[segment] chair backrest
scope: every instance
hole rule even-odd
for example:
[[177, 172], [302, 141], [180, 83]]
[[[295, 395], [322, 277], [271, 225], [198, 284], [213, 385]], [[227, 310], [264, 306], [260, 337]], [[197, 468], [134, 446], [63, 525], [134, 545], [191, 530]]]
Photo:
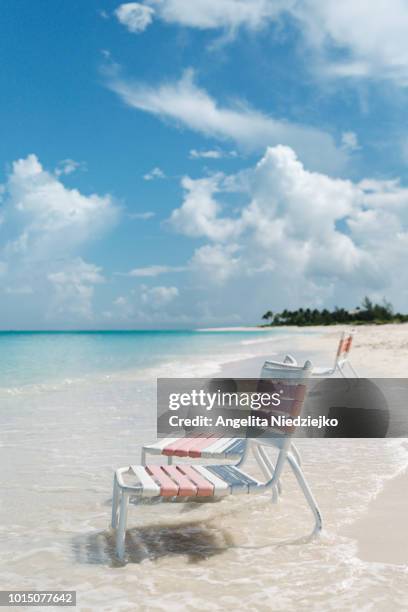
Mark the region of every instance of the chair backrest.
[[[281, 399], [280, 405], [273, 409], [274, 414], [295, 417], [300, 415], [307, 392], [307, 382], [312, 373], [312, 365], [310, 361], [306, 361], [303, 366], [297, 366], [277, 363], [274, 368], [270, 362], [263, 367], [258, 385], [260, 391], [269, 391], [272, 387], [280, 393]], [[295, 431], [295, 427], [277, 427], [269, 430], [265, 435], [250, 441], [256, 445], [276, 447], [279, 451], [275, 465], [271, 471], [273, 475], [272, 484], [279, 480], [288, 453], [291, 445], [291, 439]]]
[[269, 360], [265, 361], [262, 367], [260, 375], [260, 379], [266, 379], [275, 378], [276, 376], [280, 376], [283, 378], [299, 378], [299, 370], [303, 371], [306, 364], [311, 362], [306, 362], [304, 366], [298, 366], [294, 358], [290, 356], [291, 361], [286, 361], [286, 357], [283, 362]]
[[347, 362], [352, 345], [353, 339], [353, 333], [351, 332], [347, 333], [343, 332], [340, 338], [336, 354], [335, 361], [335, 367], [343, 367], [346, 362]]
[[[258, 382], [257, 391], [261, 393], [279, 393], [280, 399], [279, 405], [269, 408], [256, 411], [259, 416], [268, 418], [269, 415], [296, 418], [301, 412], [306, 394], [307, 390], [307, 380], [310, 376], [312, 371], [312, 364], [307, 360], [303, 366], [297, 366], [277, 363], [273, 368], [271, 362], [265, 363], [262, 369], [260, 378]], [[274, 426], [269, 430], [279, 435], [285, 434], [285, 436], [293, 434], [295, 429], [294, 427], [284, 427]]]

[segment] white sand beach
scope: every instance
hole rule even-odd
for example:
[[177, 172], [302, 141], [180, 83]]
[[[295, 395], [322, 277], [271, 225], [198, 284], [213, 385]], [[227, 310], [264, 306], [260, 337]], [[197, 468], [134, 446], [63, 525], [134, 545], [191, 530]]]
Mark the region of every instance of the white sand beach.
[[[408, 533], [405, 525], [408, 507], [408, 441], [401, 439], [298, 439], [305, 473], [321, 508], [325, 525], [321, 536], [310, 542], [300, 539], [311, 530], [312, 519], [291, 473], [284, 473], [282, 499], [275, 506], [267, 493], [254, 498], [235, 496], [214, 504], [186, 504], [130, 505], [126, 564], [117, 563], [109, 524], [113, 468], [139, 461], [141, 444], [155, 440], [155, 379], [159, 374], [256, 377], [265, 358], [281, 358], [287, 351], [318, 366], [332, 363], [341, 328], [283, 330], [281, 335], [244, 336], [233, 352], [217, 354], [217, 359], [199, 356], [187, 363], [181, 360], [141, 371], [126, 371], [102, 377], [1, 390], [0, 486], [4, 492], [0, 509], [1, 582], [7, 589], [76, 589], [79, 611], [234, 610], [284, 611], [315, 610], [388, 612], [408, 610]], [[408, 324], [358, 328], [350, 359], [361, 376], [404, 377], [408, 360]]]
[[[335, 348], [341, 331], [349, 330], [354, 332], [351, 360], [358, 370], [360, 376], [383, 377], [406, 377], [408, 366], [408, 324], [367, 325], [354, 327], [345, 325], [322, 327], [308, 327], [304, 328], [288, 327], [279, 327], [280, 332], [297, 330], [299, 335], [280, 338], [279, 344], [279, 353], [286, 352], [295, 353], [298, 358], [310, 359], [314, 365], [319, 365], [323, 359], [323, 365], [330, 364], [330, 360], [334, 361]], [[260, 329], [267, 335], [274, 328], [265, 327], [261, 328], [222, 328], [223, 331], [241, 329], [245, 331]], [[264, 355], [276, 352], [276, 344], [272, 341], [269, 352], [265, 350]], [[266, 335], [265, 339], [255, 340], [253, 343], [265, 343], [264, 348], [268, 348], [268, 339]], [[248, 344], [253, 342], [248, 337]]]
[[[351, 361], [356, 367], [360, 376], [384, 378], [406, 378], [408, 367], [408, 324], [391, 324], [387, 325], [369, 325], [356, 328], [345, 326], [325, 328], [314, 327], [309, 329], [320, 333], [316, 335], [307, 335], [286, 340], [281, 345], [281, 349], [296, 354], [299, 360], [309, 358], [315, 365], [326, 364], [339, 336], [339, 330], [351, 330], [355, 332], [351, 357]], [[406, 529], [406, 518], [408, 514], [408, 468], [387, 482], [371, 502], [362, 516], [341, 532], [356, 539], [358, 546], [358, 555], [362, 560], [383, 563], [406, 564], [408, 569], [408, 529]], [[223, 368], [223, 375], [248, 376], [250, 371], [255, 377], [262, 364], [263, 357], [244, 361], [239, 364], [228, 365]], [[376, 442], [378, 453], [381, 453], [382, 440]], [[408, 439], [401, 443], [408, 450]], [[350, 445], [354, 445], [356, 441], [349, 440]]]

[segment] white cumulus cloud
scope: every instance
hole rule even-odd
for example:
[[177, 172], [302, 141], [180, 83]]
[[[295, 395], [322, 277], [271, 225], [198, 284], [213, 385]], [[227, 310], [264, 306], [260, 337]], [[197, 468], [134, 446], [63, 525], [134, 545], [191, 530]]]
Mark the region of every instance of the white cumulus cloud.
[[[189, 237], [207, 242], [196, 247], [190, 261], [191, 283], [203, 288], [206, 300], [212, 305], [213, 313], [228, 312], [238, 303], [244, 321], [253, 320], [265, 306], [280, 309], [287, 307], [314, 306], [328, 303], [349, 306], [357, 305], [365, 294], [385, 294], [399, 308], [404, 308], [407, 298], [400, 290], [408, 281], [405, 263], [408, 241], [408, 188], [401, 186], [398, 180], [384, 181], [368, 179], [358, 183], [307, 170], [290, 147], [279, 146], [268, 148], [256, 166], [232, 177], [217, 176], [203, 179], [183, 179], [185, 194], [183, 203], [169, 217], [174, 229]], [[232, 211], [222, 203], [225, 184], [237, 190], [245, 201], [241, 207]]]
[[60, 316], [64, 311], [77, 318], [89, 318], [92, 313], [92, 300], [95, 286], [104, 280], [100, 268], [82, 259], [80, 251], [83, 247], [109, 230], [115, 225], [119, 215], [118, 207], [110, 195], [84, 194], [78, 190], [66, 187], [62, 181], [64, 171], [57, 175], [44, 169], [36, 155], [32, 154], [14, 162], [5, 184], [3, 205], [4, 231], [0, 240], [0, 258], [4, 263], [4, 284], [8, 289], [7, 294], [11, 296], [31, 292], [30, 300], [33, 316], [41, 324], [45, 317]]
[[105, 281], [100, 267], [84, 262], [80, 257], [66, 264], [59, 271], [48, 274], [48, 279], [54, 287], [55, 291], [52, 306], [52, 314], [56, 313], [65, 314], [67, 313], [87, 319], [91, 319], [93, 314], [92, 309], [92, 301], [94, 290], [94, 285], [102, 283]]
[[184, 201], [181, 207], [173, 211], [170, 218], [170, 223], [181, 232], [191, 237], [199, 237], [204, 236], [211, 239], [220, 240], [226, 240], [235, 236], [240, 232], [240, 221], [220, 216], [222, 207], [214, 196], [219, 190], [219, 184], [222, 175], [216, 175], [212, 177], [194, 180], [187, 177], [182, 178], [182, 185], [185, 191], [185, 196]]
[[141, 298], [143, 303], [154, 309], [159, 308], [166, 306], [175, 299], [179, 295], [179, 291], [177, 287], [173, 286], [157, 286], [149, 288], [143, 288]]
[[32, 154], [26, 158], [13, 162], [11, 173], [6, 184], [6, 197], [5, 214], [8, 219], [23, 229], [15, 242], [16, 247], [23, 250], [51, 248], [51, 243], [56, 251], [64, 251], [87, 240], [99, 232], [105, 230], [116, 221], [118, 210], [111, 196], [84, 195], [76, 189], [69, 189], [55, 176], [43, 168], [36, 155]]
[[144, 31], [152, 22], [154, 11], [150, 6], [135, 2], [121, 4], [115, 11], [115, 15], [120, 23], [126, 27], [131, 33], [139, 33]]

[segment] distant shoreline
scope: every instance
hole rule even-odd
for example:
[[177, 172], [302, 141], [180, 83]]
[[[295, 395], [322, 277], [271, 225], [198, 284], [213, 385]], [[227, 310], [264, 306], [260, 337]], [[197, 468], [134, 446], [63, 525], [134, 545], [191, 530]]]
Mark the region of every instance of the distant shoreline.
[[320, 323], [317, 325], [314, 323], [308, 323], [294, 324], [286, 323], [282, 325], [278, 323], [274, 324], [260, 324], [258, 327], [263, 329], [268, 328], [283, 328], [294, 327], [298, 328], [311, 327], [328, 327], [345, 326], [358, 327], [370, 325], [374, 325], [379, 326], [393, 324], [403, 325], [408, 322], [397, 317], [395, 319], [385, 320], [362, 321], [358, 320], [345, 323], [336, 322]]

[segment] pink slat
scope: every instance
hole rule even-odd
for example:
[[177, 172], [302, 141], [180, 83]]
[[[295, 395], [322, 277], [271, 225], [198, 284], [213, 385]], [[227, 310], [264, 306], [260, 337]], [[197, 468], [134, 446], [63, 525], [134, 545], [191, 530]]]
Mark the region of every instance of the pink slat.
[[163, 449], [162, 454], [169, 456], [173, 455], [182, 456], [188, 456], [188, 453], [184, 449], [185, 446], [189, 446], [192, 440], [203, 435], [202, 433], [197, 435], [193, 435], [189, 438], [180, 438], [176, 441], [167, 446]]
[[345, 353], [345, 354], [349, 353], [352, 345], [353, 337], [354, 336], [350, 335], [349, 336], [342, 338], [340, 341], [337, 353], [338, 358], [339, 357]]
[[163, 471], [162, 466], [156, 465], [150, 465], [146, 466], [146, 470], [155, 480], [159, 484], [160, 488], [160, 495], [166, 497], [177, 496], [179, 488], [175, 482]]
[[212, 435], [201, 438], [194, 440], [192, 444], [188, 448], [188, 455], [193, 458], [201, 457], [201, 451], [210, 446], [218, 439], [222, 436], [217, 434], [218, 435]]
[[214, 487], [212, 483], [208, 481], [190, 465], [180, 465], [175, 467], [190, 479], [197, 487], [197, 497], [212, 496], [214, 493]]
[[175, 466], [162, 466], [163, 470], [176, 482], [179, 487], [178, 496], [196, 496], [197, 492], [197, 488], [193, 482], [188, 478]]
[[209, 436], [202, 433], [197, 436], [190, 438], [188, 438], [182, 448], [177, 449], [174, 454], [177, 456], [183, 456], [185, 457], [190, 456], [190, 449], [195, 447], [203, 440], [207, 440]]

